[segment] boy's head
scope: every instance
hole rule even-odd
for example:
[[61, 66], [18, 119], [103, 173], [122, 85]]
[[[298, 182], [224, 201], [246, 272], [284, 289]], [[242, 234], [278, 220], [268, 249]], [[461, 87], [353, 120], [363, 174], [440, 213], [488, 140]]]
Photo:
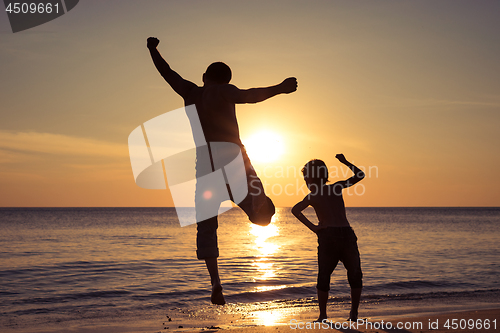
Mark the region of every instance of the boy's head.
[[207, 70], [203, 76], [204, 81], [207, 79], [215, 83], [220, 84], [225, 84], [229, 83], [232, 77], [232, 73], [229, 66], [222, 62], [215, 62], [208, 66]]
[[302, 169], [303, 176], [306, 183], [309, 188], [311, 184], [315, 184], [317, 186], [322, 186], [328, 182], [328, 169], [325, 163], [321, 160], [317, 159], [313, 159], [307, 163]]

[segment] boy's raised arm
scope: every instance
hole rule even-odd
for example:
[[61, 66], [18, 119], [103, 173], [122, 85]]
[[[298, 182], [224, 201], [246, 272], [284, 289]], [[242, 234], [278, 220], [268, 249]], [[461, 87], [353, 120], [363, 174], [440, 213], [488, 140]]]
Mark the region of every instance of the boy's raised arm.
[[230, 102], [237, 104], [254, 103], [262, 102], [267, 99], [275, 96], [279, 94], [287, 94], [293, 92], [297, 90], [297, 79], [292, 77], [286, 79], [279, 84], [273, 86], [257, 88], [244, 89], [240, 89], [233, 85], [227, 85], [223, 88], [222, 93], [225, 99]]
[[303, 215], [302, 211], [308, 207], [309, 205], [307, 198], [302, 201], [298, 203], [293, 207], [291, 211], [294, 216], [298, 219], [307, 227], [312, 231], [315, 233], [324, 228], [314, 224], [310, 221]]
[[157, 45], [159, 44], [159, 40], [154, 37], [149, 37], [147, 40], [147, 46], [149, 50], [154, 64], [161, 76], [167, 81], [174, 91], [184, 98], [189, 93], [190, 89], [197, 86], [195, 84], [182, 78], [179, 74], [172, 70], [167, 62], [163, 58], [157, 49]]
[[346, 180], [337, 182], [336, 181], [335, 185], [342, 185], [342, 187], [348, 187], [352, 186], [363, 179], [365, 176], [364, 172], [356, 166], [351, 163], [347, 160], [343, 154], [337, 154], [335, 157], [342, 163], [348, 167], [354, 174], [355, 175]]

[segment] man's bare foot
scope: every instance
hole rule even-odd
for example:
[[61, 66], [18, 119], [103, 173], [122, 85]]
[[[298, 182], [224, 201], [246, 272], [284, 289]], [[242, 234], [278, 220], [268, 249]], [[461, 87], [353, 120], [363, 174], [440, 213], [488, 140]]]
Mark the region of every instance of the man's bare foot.
[[358, 320], [358, 312], [353, 310], [351, 310], [350, 313], [349, 320], [353, 321], [354, 322]]
[[213, 285], [212, 289], [211, 300], [212, 304], [220, 305], [224, 305], [226, 303], [222, 292], [223, 289], [221, 285]]

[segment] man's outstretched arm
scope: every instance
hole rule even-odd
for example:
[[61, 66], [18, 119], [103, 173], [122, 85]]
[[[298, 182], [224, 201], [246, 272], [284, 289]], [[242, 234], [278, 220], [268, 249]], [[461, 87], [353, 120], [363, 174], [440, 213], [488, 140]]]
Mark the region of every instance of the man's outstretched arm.
[[230, 102], [237, 104], [254, 103], [262, 102], [267, 99], [275, 96], [279, 94], [287, 94], [293, 92], [297, 90], [297, 82], [296, 78], [291, 77], [286, 79], [281, 83], [277, 85], [268, 87], [245, 89], [240, 89], [233, 85], [225, 85], [222, 91], [224, 98]]
[[182, 78], [179, 74], [172, 70], [167, 62], [163, 58], [157, 49], [157, 45], [159, 44], [159, 39], [150, 36], [147, 40], [147, 46], [149, 50], [154, 64], [158, 71], [161, 75], [174, 90], [177, 93], [184, 98], [189, 92], [192, 88], [196, 86], [195, 84]]

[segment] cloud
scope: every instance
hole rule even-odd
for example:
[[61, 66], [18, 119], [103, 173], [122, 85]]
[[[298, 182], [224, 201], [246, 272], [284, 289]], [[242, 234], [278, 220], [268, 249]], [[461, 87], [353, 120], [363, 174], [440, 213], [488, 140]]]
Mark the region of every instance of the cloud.
[[59, 155], [71, 157], [95, 157], [118, 158], [123, 158], [128, 156], [128, 147], [124, 138], [124, 144], [119, 144], [95, 139], [76, 137], [58, 134], [33, 132], [22, 132], [0, 131], [0, 163], [19, 161], [28, 154], [44, 154]]

